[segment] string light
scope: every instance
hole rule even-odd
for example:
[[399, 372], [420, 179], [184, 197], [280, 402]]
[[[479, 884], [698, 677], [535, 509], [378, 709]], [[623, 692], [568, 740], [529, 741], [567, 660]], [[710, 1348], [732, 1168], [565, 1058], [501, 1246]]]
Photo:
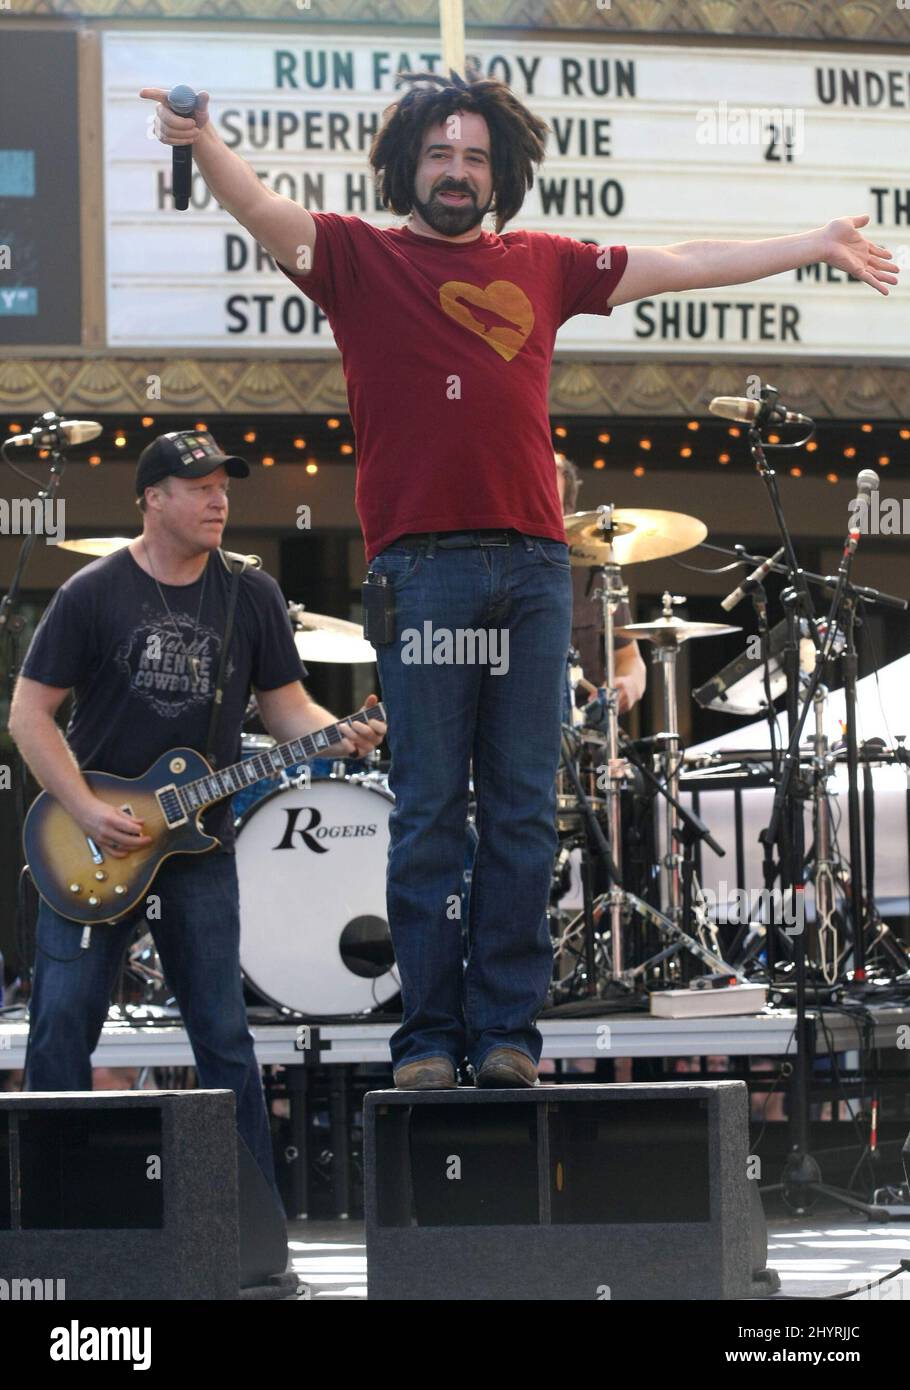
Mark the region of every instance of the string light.
[[684, 458], [690, 458], [693, 452], [691, 447], [682, 447], [680, 450], [680, 456]]
[[16, 434], [21, 432], [22, 426], [18, 423], [10, 423], [9, 429], [11, 434]]
[[598, 434], [597, 438], [599, 443], [605, 444], [609, 444], [611, 441], [611, 435], [605, 432]]
[[768, 439], [769, 444], [776, 444], [780, 443], [781, 437], [779, 434], [769, 434]]
[[646, 471], [644, 465], [639, 464], [634, 467], [633, 472], [633, 476], [640, 477], [644, 476]]
[[790, 468], [789, 472], [792, 477], [797, 478], [802, 477], [804, 471], [798, 466], [794, 466]]
[[327, 427], [331, 429], [335, 429], [339, 428], [341, 422], [338, 418], [332, 417], [327, 420]]
[[805, 445], [807, 452], [816, 452], [819, 446], [818, 441], [812, 440]]
[[639, 441], [639, 447], [644, 450], [650, 451], [652, 447], [652, 441], [646, 438]]
[[701, 424], [697, 421], [688, 421], [687, 427], [689, 430], [694, 432], [699, 430]]
[[126, 436], [122, 432], [118, 432], [114, 438], [114, 443], [117, 448], [124, 448], [127, 442]]
[[148, 416], [141, 417], [141, 422], [142, 426], [147, 428], [153, 425], [154, 421], [154, 417]]
[[261, 463], [262, 467], [270, 467], [274, 466], [275, 462], [275, 457], [267, 455], [262, 458]]
[[839, 475], [833, 472], [830, 472], [825, 475], [826, 477], [826, 481], [832, 484], [836, 484], [839, 480]]
[[89, 456], [88, 461], [89, 465], [94, 467], [100, 465], [101, 461], [101, 456], [96, 454]]
[[890, 465], [891, 460], [889, 455], [882, 455], [878, 457], [878, 464], [883, 467], [886, 467]]
[[255, 442], [257, 436], [255, 430], [248, 430], [243, 436], [244, 441], [251, 444]]
[[910, 440], [910, 429], [903, 428], [899, 431], [899, 435], [902, 440]]
[[315, 475], [318, 471], [318, 465], [316, 461], [310, 458], [306, 465], [305, 470], [310, 476]]
[[563, 426], [556, 426], [554, 430], [555, 435], [560, 438], [566, 438], [568, 434], [567, 428]]
[[598, 457], [593, 460], [593, 467], [597, 470], [601, 470], [605, 468], [606, 464], [606, 460], [602, 457]]
[[856, 456], [857, 451], [854, 446], [848, 446], [844, 448], [843, 453], [845, 458], [852, 459]]
[[206, 423], [201, 421], [197, 421], [195, 425], [195, 431], [198, 433], [202, 433], [207, 432], [208, 427]]
[[349, 455], [353, 453], [353, 446], [349, 443], [343, 443], [340, 447], [340, 452], [344, 455]]
[[299, 450], [306, 448], [306, 439], [298, 435], [293, 441], [294, 447]]
[[873, 430], [873, 425], [869, 423], [862, 423], [861, 428], [862, 432], [867, 433], [871, 433]]
[[729, 464], [731, 456], [727, 453], [723, 453], [718, 456], [718, 462], [723, 465]]
[[741, 429], [737, 426], [732, 426], [728, 428], [728, 434], [732, 437], [739, 438], [741, 434]]

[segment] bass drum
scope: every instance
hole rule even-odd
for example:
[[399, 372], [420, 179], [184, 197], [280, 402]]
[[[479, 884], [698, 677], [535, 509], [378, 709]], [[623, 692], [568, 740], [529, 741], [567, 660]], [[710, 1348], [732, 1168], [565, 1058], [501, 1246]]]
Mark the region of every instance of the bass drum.
[[389, 840], [388, 820], [395, 801], [379, 773], [357, 777], [329, 778], [306, 787], [279, 788], [256, 802], [239, 821], [236, 843], [241, 925], [240, 960], [245, 979], [258, 994], [275, 1005], [317, 1019], [365, 1013], [390, 1000], [399, 990], [385, 907], [386, 869]]

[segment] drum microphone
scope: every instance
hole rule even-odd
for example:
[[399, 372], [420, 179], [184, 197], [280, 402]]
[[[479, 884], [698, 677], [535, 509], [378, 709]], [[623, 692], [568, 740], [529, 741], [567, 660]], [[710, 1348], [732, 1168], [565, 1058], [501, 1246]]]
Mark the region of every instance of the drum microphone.
[[729, 612], [739, 604], [745, 596], [757, 588], [763, 580], [785, 553], [785, 548], [781, 547], [773, 556], [763, 562], [744, 580], [742, 584], [721, 601], [721, 607], [725, 612]]
[[29, 432], [21, 432], [6, 439], [3, 447], [10, 445], [21, 446], [25, 444], [41, 446], [49, 446], [56, 442], [59, 435], [67, 445], [75, 445], [92, 440], [101, 434], [103, 427], [99, 422], [80, 420], [63, 420], [53, 412], [47, 412], [39, 418], [39, 422]]
[[[192, 144], [172, 146], [172, 191], [176, 210], [188, 210], [192, 178]], [[174, 113], [183, 117], [192, 117], [197, 105], [197, 94], [188, 86], [181, 84], [172, 88], [168, 93], [167, 104]]]
[[743, 423], [752, 423], [760, 412], [766, 412], [765, 424], [814, 426], [814, 422], [811, 418], [800, 413], [787, 410], [780, 406], [774, 405], [768, 411], [766, 402], [752, 398], [740, 398], [720, 396], [712, 399], [708, 407], [710, 412], [724, 418]]

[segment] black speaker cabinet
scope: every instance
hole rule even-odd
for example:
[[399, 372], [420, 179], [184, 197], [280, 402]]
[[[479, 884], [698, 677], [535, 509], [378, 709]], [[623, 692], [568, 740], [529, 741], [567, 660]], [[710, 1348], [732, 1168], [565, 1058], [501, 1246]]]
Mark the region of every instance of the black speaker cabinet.
[[768, 1252], [760, 1201], [748, 1174], [748, 1094], [743, 1082], [713, 1083], [565, 1085], [509, 1090], [379, 1091], [365, 1097], [365, 1200], [369, 1298], [376, 1299], [737, 1299], [750, 1297]]
[[234, 1094], [230, 1091], [0, 1093], [0, 1278], [8, 1282], [7, 1297], [17, 1297], [11, 1281], [33, 1280], [31, 1296], [73, 1299], [236, 1299], [239, 1287], [237, 1146]]

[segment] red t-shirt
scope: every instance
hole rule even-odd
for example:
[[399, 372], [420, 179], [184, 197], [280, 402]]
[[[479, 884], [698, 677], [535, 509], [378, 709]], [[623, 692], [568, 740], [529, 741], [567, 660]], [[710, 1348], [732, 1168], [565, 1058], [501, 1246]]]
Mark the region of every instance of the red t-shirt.
[[548, 413], [548, 390], [556, 329], [576, 313], [611, 314], [607, 302], [625, 271], [627, 248], [593, 246], [561, 235], [530, 231], [488, 233], [466, 243], [417, 235], [404, 226], [380, 229], [353, 215], [316, 212], [317, 235], [312, 270], [304, 276], [279, 267], [326, 314], [341, 353], [357, 447], [356, 503], [369, 560], [404, 533], [481, 528], [513, 528], [534, 535], [565, 541]]

